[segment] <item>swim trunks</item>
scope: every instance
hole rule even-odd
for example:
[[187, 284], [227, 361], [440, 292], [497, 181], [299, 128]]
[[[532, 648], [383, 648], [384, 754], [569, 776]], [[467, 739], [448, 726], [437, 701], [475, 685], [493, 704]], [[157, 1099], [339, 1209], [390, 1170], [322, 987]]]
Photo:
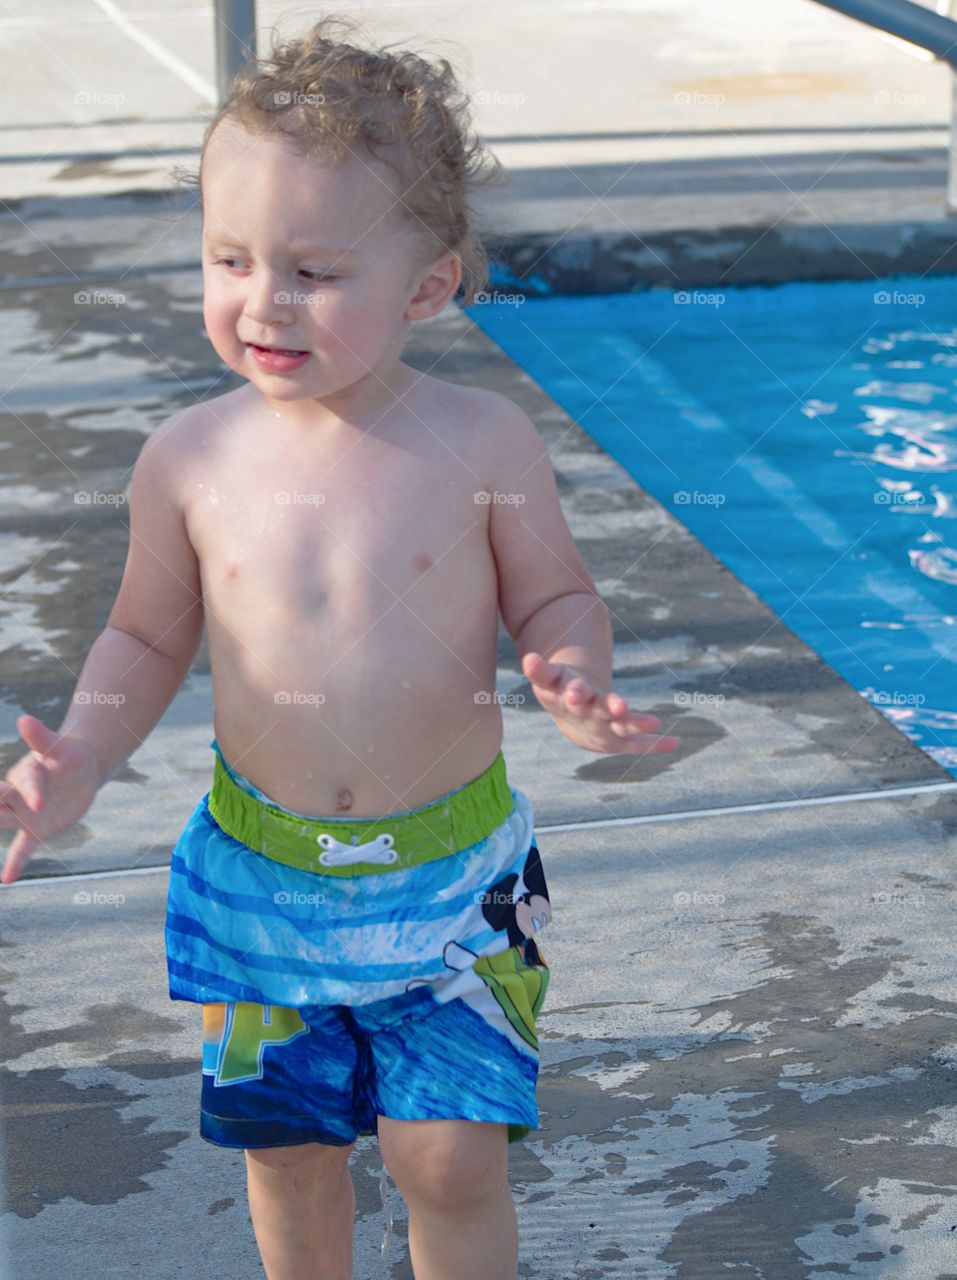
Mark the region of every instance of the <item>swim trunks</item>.
[[346, 1145], [362, 1133], [376, 1133], [376, 1113], [400, 1119], [458, 1118], [505, 1123], [512, 1143], [538, 1126], [535, 1090], [539, 1062], [536, 1023], [550, 975], [536, 936], [552, 918], [547, 887], [534, 835], [533, 807], [523, 792], [507, 784], [503, 753], [476, 779], [422, 806], [378, 819], [313, 818], [278, 805], [227, 763], [214, 738], [214, 780], [177, 842], [171, 864], [165, 933], [170, 997], [203, 1005], [203, 1081], [201, 1135], [220, 1146], [253, 1147], [317, 1141]]

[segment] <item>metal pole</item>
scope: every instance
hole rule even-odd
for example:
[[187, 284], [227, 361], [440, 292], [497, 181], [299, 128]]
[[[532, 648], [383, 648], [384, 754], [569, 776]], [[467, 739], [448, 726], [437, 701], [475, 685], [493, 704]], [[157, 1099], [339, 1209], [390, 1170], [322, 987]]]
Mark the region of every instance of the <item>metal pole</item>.
[[877, 27], [909, 42], [929, 50], [953, 67], [957, 65], [957, 22], [909, 0], [816, 0], [816, 2], [872, 26]]
[[223, 101], [229, 83], [242, 65], [256, 57], [256, 25], [255, 0], [215, 0], [215, 12], [214, 16], [216, 51], [217, 85], [220, 105]]
[[948, 176], [944, 211], [947, 216], [957, 216], [957, 24], [950, 16], [954, 0], [943, 0], [939, 5], [946, 13], [936, 12], [905, 0], [815, 0], [823, 5], [931, 51], [941, 60], [949, 64], [951, 79], [951, 121], [948, 154]]
[[948, 175], [945, 208], [945, 213], [949, 216], [957, 216], [957, 76], [952, 69], [951, 76], [951, 122], [948, 151]]
[[[957, 68], [951, 65], [951, 123], [948, 154], [948, 180], [945, 207], [945, 213], [949, 216], [957, 216]], [[939, 0], [937, 8], [948, 17], [953, 16], [954, 0]]]

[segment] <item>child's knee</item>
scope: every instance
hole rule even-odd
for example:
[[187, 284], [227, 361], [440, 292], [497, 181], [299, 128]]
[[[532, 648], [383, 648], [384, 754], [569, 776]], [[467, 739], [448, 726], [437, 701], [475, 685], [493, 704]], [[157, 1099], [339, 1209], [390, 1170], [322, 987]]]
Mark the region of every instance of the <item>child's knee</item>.
[[416, 1121], [395, 1121], [379, 1117], [379, 1142], [384, 1164], [407, 1203], [439, 1211], [455, 1211], [487, 1203], [507, 1190], [507, 1130], [505, 1125], [456, 1120]]

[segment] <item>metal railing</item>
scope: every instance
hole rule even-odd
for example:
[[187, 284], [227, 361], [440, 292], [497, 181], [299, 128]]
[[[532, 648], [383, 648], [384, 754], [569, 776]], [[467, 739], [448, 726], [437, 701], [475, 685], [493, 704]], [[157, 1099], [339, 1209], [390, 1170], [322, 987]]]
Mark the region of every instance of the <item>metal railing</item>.
[[957, 69], [957, 21], [909, 0], [815, 0], [815, 1], [871, 26], [879, 28], [908, 42], [925, 48]]
[[[816, 2], [929, 51], [952, 68], [952, 73], [957, 73], [957, 23], [948, 16], [907, 0], [814, 0]], [[948, 152], [948, 172], [945, 211], [949, 216], [957, 216], [957, 74], [952, 74], [952, 95], [950, 141]]]

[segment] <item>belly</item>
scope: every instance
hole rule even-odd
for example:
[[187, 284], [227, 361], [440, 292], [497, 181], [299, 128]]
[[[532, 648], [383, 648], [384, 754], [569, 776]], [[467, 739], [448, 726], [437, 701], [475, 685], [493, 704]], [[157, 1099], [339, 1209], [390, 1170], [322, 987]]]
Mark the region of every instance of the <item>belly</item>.
[[[293, 470], [270, 452], [261, 478], [250, 479], [246, 450], [242, 469], [217, 461], [215, 505], [195, 497], [189, 507], [189, 531], [200, 560], [205, 618], [214, 692], [216, 737], [227, 761], [279, 804], [310, 815], [368, 817], [412, 809], [476, 777], [493, 761], [501, 744], [502, 724], [494, 689], [498, 626], [497, 571], [488, 538], [488, 508], [473, 501], [481, 470], [466, 438], [455, 437], [455, 448], [471, 465], [450, 470], [446, 450], [435, 456], [418, 430], [393, 441], [364, 439], [330, 464], [324, 454]], [[323, 497], [313, 504], [275, 501], [284, 490]]]
[[300, 605], [255, 605], [240, 593], [206, 614], [214, 696], [216, 738], [227, 761], [279, 804], [310, 815], [368, 817], [414, 808], [478, 776], [494, 759], [502, 742], [502, 719], [495, 691], [498, 616], [496, 590], [480, 574], [471, 578], [475, 590], [440, 599], [435, 593], [408, 593], [404, 603], [374, 601], [355, 590], [341, 606], [311, 590]]

